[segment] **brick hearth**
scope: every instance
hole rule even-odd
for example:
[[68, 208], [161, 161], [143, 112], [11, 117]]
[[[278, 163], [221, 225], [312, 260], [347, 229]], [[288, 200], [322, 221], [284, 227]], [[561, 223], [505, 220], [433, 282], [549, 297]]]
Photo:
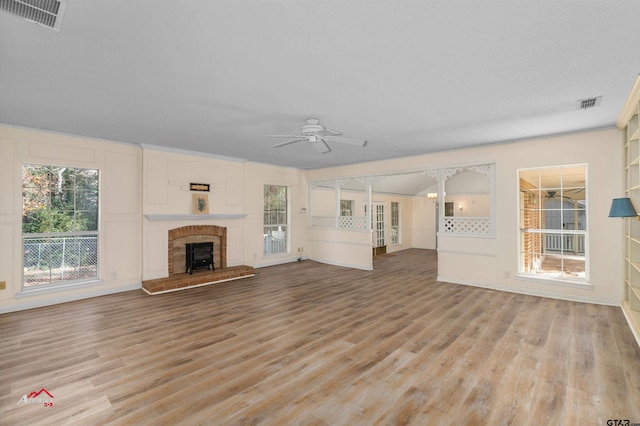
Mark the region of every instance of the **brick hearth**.
[[143, 290], [149, 294], [156, 294], [186, 289], [187, 288], [234, 280], [254, 276], [254, 268], [249, 266], [237, 266], [229, 268], [217, 269], [214, 271], [196, 271], [192, 275], [184, 273], [182, 274], [175, 274], [165, 278], [143, 281], [142, 286]]
[[[186, 226], [168, 231], [168, 277], [142, 281], [142, 289], [149, 294], [156, 294], [185, 289], [191, 287], [199, 286], [228, 281], [254, 276], [254, 268], [244, 265], [227, 268], [226, 252], [227, 248], [227, 231], [225, 227], [209, 225], [198, 225], [194, 226]], [[214, 241], [214, 271], [195, 271], [192, 275], [185, 273], [185, 243]]]

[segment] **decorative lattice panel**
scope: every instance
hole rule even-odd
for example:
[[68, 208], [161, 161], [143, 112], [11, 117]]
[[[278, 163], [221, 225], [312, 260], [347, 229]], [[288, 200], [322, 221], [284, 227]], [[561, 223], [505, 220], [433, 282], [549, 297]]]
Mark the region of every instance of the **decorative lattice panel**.
[[335, 228], [336, 226], [336, 217], [330, 216], [313, 216], [312, 219], [311, 225], [312, 227], [323, 228]]
[[492, 233], [491, 224], [491, 220], [488, 218], [444, 218], [444, 227], [443, 232], [447, 233], [464, 234], [480, 234], [484, 235]]
[[311, 227], [322, 228], [329, 228], [352, 229], [366, 229], [366, 217], [341, 216], [337, 218], [333, 216], [312, 216]]
[[339, 217], [339, 224], [340, 228], [355, 229], [366, 229], [366, 218], [364, 217], [344, 216]]

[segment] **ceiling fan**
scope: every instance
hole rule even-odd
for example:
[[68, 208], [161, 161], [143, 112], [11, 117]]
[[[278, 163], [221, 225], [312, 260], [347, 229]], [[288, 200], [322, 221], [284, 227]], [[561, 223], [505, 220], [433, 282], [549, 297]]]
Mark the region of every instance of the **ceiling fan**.
[[563, 198], [571, 200], [572, 199], [571, 197], [567, 195], [563, 195], [561, 196], [557, 194], [557, 191], [547, 191], [547, 193], [545, 197], [545, 199], [552, 199]]
[[273, 138], [289, 138], [289, 140], [272, 145], [271, 148], [277, 148], [291, 144], [305, 141], [315, 148], [319, 153], [326, 153], [332, 151], [327, 143], [340, 143], [350, 145], [363, 147], [367, 142], [366, 140], [346, 137], [342, 136], [341, 132], [329, 129], [319, 124], [319, 120], [314, 118], [308, 118], [302, 127], [299, 135], [269, 135]]

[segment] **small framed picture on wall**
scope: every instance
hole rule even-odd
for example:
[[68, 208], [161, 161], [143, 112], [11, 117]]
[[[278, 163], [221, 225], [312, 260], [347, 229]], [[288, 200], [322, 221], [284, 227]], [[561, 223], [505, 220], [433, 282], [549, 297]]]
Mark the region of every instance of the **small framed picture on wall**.
[[204, 194], [200, 193], [196, 194], [194, 193], [192, 196], [192, 204], [193, 214], [209, 214], [208, 194]]

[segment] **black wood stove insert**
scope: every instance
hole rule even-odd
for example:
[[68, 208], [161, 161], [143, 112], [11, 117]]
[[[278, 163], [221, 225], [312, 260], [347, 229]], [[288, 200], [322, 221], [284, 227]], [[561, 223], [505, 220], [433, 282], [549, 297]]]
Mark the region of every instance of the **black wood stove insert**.
[[213, 242], [203, 242], [199, 243], [186, 243], [186, 269], [185, 273], [188, 272], [192, 274], [194, 270], [203, 269], [207, 269], [215, 270], [213, 256]]

